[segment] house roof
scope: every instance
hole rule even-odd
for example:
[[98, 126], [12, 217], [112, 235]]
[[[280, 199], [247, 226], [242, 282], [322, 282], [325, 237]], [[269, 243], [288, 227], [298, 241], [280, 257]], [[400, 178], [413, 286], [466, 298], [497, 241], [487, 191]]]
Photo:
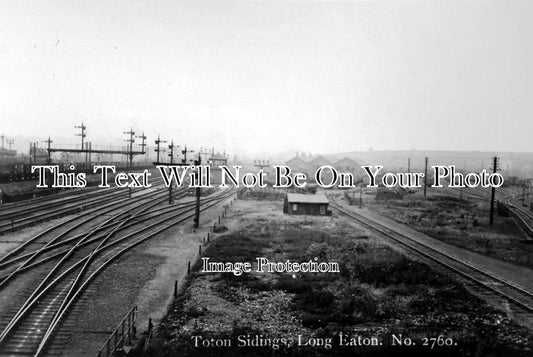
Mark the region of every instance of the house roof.
[[311, 164], [318, 165], [322, 165], [320, 166], [326, 165], [330, 165], [331, 163], [331, 162], [323, 157], [323, 156], [320, 155], [314, 158], [314, 159], [310, 161]]
[[326, 159], [322, 156], [321, 155], [315, 156], [305, 155], [307, 156], [298, 156], [294, 157], [289, 160], [285, 161], [287, 165], [300, 165], [303, 167], [307, 167], [311, 168], [314, 165], [330, 165], [331, 163], [330, 161]]
[[208, 159], [209, 160], [226, 160], [228, 159], [219, 153], [218, 153], [216, 154], [215, 154]]
[[336, 161], [334, 165], [352, 166], [355, 166], [353, 167], [360, 165], [354, 160], [349, 158], [349, 157], [345, 157], [341, 159], [337, 161]]
[[301, 194], [287, 193], [287, 198], [289, 203], [308, 203], [325, 204], [329, 203], [329, 201], [327, 197], [323, 194], [317, 194], [311, 195]]
[[302, 157], [296, 156], [298, 157], [294, 157], [289, 160], [286, 161], [287, 164], [296, 163], [298, 163], [307, 164], [307, 160], [306, 162]]

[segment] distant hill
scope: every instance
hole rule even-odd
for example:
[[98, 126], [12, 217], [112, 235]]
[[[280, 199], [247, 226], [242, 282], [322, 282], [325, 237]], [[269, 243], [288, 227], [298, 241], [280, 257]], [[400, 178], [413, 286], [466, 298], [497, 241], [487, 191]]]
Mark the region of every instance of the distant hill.
[[[500, 158], [500, 171], [505, 177], [516, 176], [523, 178], [529, 178], [533, 177], [533, 153], [503, 152], [461, 151], [434, 151], [404, 150], [402, 151], [357, 151], [327, 154], [313, 153], [313, 156], [322, 156], [332, 162], [337, 161], [346, 157], [364, 165], [382, 165], [391, 170], [407, 170], [408, 160], [410, 157], [411, 167], [411, 171], [423, 171], [424, 167], [425, 157], [428, 157], [428, 165], [455, 165], [458, 170], [465, 170], [471, 172], [478, 172], [483, 169], [492, 170], [492, 159], [495, 155]], [[271, 161], [273, 164], [286, 162], [295, 157], [297, 152], [295, 150], [291, 155], [287, 155], [287, 151], [281, 155], [274, 155]]]

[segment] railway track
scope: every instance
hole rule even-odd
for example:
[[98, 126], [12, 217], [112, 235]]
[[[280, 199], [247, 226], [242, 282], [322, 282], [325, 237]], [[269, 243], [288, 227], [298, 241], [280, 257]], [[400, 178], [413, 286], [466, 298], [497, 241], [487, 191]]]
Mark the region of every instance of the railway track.
[[[110, 191], [124, 190], [120, 188], [114, 187], [106, 189], [96, 186], [86, 186], [88, 187], [66, 189], [62, 191], [44, 196], [27, 199], [21, 201], [4, 203], [0, 205], [0, 216], [4, 211], [21, 209], [25, 207], [36, 207], [42, 204], [48, 205], [52, 202], [57, 202], [61, 201], [68, 202], [76, 199], [77, 198], [72, 196], [79, 196], [81, 193], [85, 196], [95, 194], [100, 194], [104, 191]], [[162, 181], [160, 177], [156, 176], [149, 182], [156, 183], [156, 181]]]
[[[15, 205], [2, 205], [0, 212], [0, 234], [4, 234], [22, 228], [44, 221], [61, 216], [79, 212], [94, 207], [98, 207], [105, 204], [128, 196], [128, 190], [120, 188], [115, 188], [95, 190], [90, 187], [87, 191], [83, 190], [77, 190], [66, 198], [61, 198], [57, 199], [53, 196], [48, 196], [47, 199], [39, 199], [39, 203], [30, 202], [29, 204]], [[152, 183], [154, 188], [162, 186], [163, 180], [157, 180]], [[132, 193], [144, 190], [140, 188], [138, 189], [133, 189]]]
[[[497, 192], [500, 192], [500, 199], [498, 199], [498, 203], [504, 207], [511, 216], [515, 218], [527, 238], [528, 241], [533, 241], [533, 215], [530, 211], [526, 210], [519, 206], [512, 203], [512, 200], [517, 196], [517, 192], [512, 190], [503, 188], [499, 188]], [[480, 199], [482, 200], [489, 199], [488, 192], [478, 191], [468, 192], [469, 197]]]
[[[167, 195], [164, 191], [156, 194], [151, 194], [150, 197], [142, 196], [117, 202], [94, 210], [93, 214], [85, 218], [75, 217], [67, 221], [78, 220], [76, 224], [53, 236], [46, 235], [51, 232], [51, 228], [34, 236], [0, 258], [0, 289], [16, 275], [29, 269], [34, 268], [56, 258], [65, 252], [65, 246], [78, 244], [82, 247], [93, 243], [120, 225], [128, 223], [120, 228], [124, 229], [142, 223], [140, 219], [149, 215], [163, 214], [175, 209], [176, 206], [167, 206], [152, 210], [148, 213], [143, 212], [167, 200]], [[86, 230], [72, 236], [68, 236], [73, 231], [110, 213], [119, 210], [113, 215], [92, 227], [85, 228]], [[174, 198], [180, 198], [187, 194], [187, 190], [182, 189], [174, 193]], [[129, 217], [132, 213], [143, 209], [135, 215], [136, 220], [127, 223]], [[54, 230], [63, 226], [66, 221], [52, 227]], [[33, 250], [32, 247], [40, 247]]]
[[[56, 254], [58, 260], [38, 285], [7, 320], [0, 334], [0, 355], [17, 355], [38, 356], [59, 351], [66, 336], [56, 334], [58, 328], [81, 295], [101, 271], [125, 252], [170, 228], [194, 216], [194, 201], [161, 208], [155, 208], [159, 202], [155, 202], [127, 215], [112, 221], [106, 220], [104, 225], [108, 225], [109, 230], [101, 233], [99, 237], [91, 237], [92, 241], [86, 236], [79, 238], [76, 243]], [[202, 199], [201, 210], [205, 210], [231, 197], [235, 192], [230, 191]], [[59, 343], [55, 343], [55, 337], [59, 338]]]
[[533, 241], [533, 214], [530, 212], [512, 203], [511, 203], [510, 199], [506, 201], [500, 201], [499, 203], [504, 206], [508, 213], [514, 217], [525, 234], [528, 238], [527, 241]]
[[83, 191], [85, 194], [94, 193], [102, 189], [96, 186], [90, 186], [90, 187], [67, 189], [69, 190], [62, 191], [45, 196], [37, 197], [24, 200], [16, 202], [11, 202], [3, 203], [0, 207], [0, 212], [32, 206], [38, 205], [42, 203], [46, 203], [52, 200], [66, 200], [73, 196], [79, 195]]
[[344, 207], [333, 199], [331, 206], [340, 213], [348, 217], [368, 229], [378, 233], [396, 242], [444, 268], [450, 272], [460, 277], [472, 288], [478, 293], [494, 300], [495, 298], [499, 301], [504, 301], [508, 303], [511, 314], [521, 321], [525, 321], [529, 326], [533, 326], [533, 292], [526, 289], [511, 282], [501, 278], [490, 272], [479, 268], [469, 262], [456, 257], [449, 253], [401, 233], [356, 213]]

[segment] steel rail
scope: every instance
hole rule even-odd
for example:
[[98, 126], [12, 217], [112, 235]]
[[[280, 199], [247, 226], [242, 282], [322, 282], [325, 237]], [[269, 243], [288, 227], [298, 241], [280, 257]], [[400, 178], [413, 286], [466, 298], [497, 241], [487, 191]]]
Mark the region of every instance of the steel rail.
[[82, 199], [82, 195], [86, 197], [105, 193], [106, 194], [116, 193], [118, 189], [112, 188], [98, 190], [98, 187], [90, 187], [92, 188], [79, 189], [75, 190], [70, 190], [68, 195], [62, 194], [63, 193], [54, 194], [34, 199], [32, 199], [12, 204], [8, 203], [0, 205], [0, 221], [12, 215], [16, 215], [28, 211], [32, 211], [48, 207], [52, 205], [58, 206], [59, 205], [71, 203]]
[[[123, 188], [118, 187], [102, 188], [98, 186], [86, 186], [88, 187], [70, 189], [43, 196], [24, 200], [17, 202], [6, 202], [0, 205], [0, 217], [6, 214], [5, 211], [7, 211], [18, 208], [30, 207], [34, 208], [47, 205], [57, 203], [67, 202], [71, 199], [77, 199], [77, 197], [72, 197], [70, 196], [85, 195], [97, 195], [102, 193], [102, 191], [107, 191], [105, 192], [123, 190]], [[156, 178], [151, 181], [152, 184], [160, 184], [164, 181], [160, 178]]]
[[[0, 344], [6, 336], [13, 327], [16, 322], [21, 317], [26, 313], [29, 308], [27, 304], [43, 287], [63, 264], [71, 256], [81, 243], [82, 243], [93, 234], [102, 226], [107, 224], [111, 222], [115, 219], [125, 214], [125, 212], [121, 212], [109, 218], [92, 229], [79, 240], [74, 246], [70, 248], [54, 266], [48, 273], [44, 279], [42, 279], [38, 286], [26, 301], [19, 309], [13, 318], [4, 329], [0, 335]], [[154, 205], [162, 202], [163, 198], [159, 198]], [[152, 207], [149, 204], [148, 208]]]
[[[124, 220], [115, 227], [108, 233], [105, 236], [92, 251], [88, 256], [80, 270], [74, 280], [70, 283], [70, 287], [56, 314], [52, 319], [51, 326], [56, 326], [60, 310], [61, 311], [74, 290], [79, 281], [83, 278], [82, 277], [88, 269], [89, 265], [92, 261], [96, 253], [105, 245], [107, 241], [125, 225], [130, 221], [136, 218], [142, 213], [143, 213], [166, 200], [166, 196], [161, 199], [157, 199], [152, 204], [146, 205], [140, 210], [131, 215]], [[73, 249], [77, 248], [77, 245], [76, 245]], [[71, 254], [69, 252], [65, 254]]]
[[[85, 234], [77, 235], [82, 237], [79, 239], [83, 240], [93, 235], [110, 226], [115, 220], [124, 215], [125, 215], [143, 205], [143, 203], [138, 203], [146, 200], [147, 199], [153, 199], [153, 197], [140, 196], [132, 200], [129, 199], [127, 204], [120, 207], [129, 206], [133, 203], [137, 203], [139, 204], [119, 213], [114, 215], [103, 223], [98, 225], [89, 231], [89, 235]], [[44, 252], [59, 239], [64, 235], [63, 233], [49, 241], [44, 246], [37, 250], [25, 261], [21, 264], [13, 271], [0, 281], [0, 287], [6, 284], [9, 279], [11, 278], [38, 256]], [[90, 217], [66, 231], [69, 232], [87, 222], [98, 217]], [[166, 193], [158, 194], [157, 203], [160, 203], [166, 199]], [[118, 209], [113, 207], [105, 210], [103, 213], [107, 213]]]
[[[12, 232], [13, 230], [22, 228], [41, 222], [62, 216], [84, 211], [83, 208], [92, 207], [110, 202], [112, 202], [122, 195], [122, 193], [115, 193], [114, 195], [103, 198], [97, 198], [87, 201], [80, 205], [74, 205], [66, 207], [62, 207], [44, 212], [33, 214], [17, 220], [11, 220], [0, 222], [0, 233]], [[43, 210], [39, 210], [35, 212], [40, 212]]]
[[509, 210], [513, 215], [514, 217], [518, 219], [519, 222], [526, 231], [526, 233], [532, 237], [533, 237], [533, 227], [527, 222], [526, 218], [529, 220], [533, 221], [533, 215], [519, 207], [509, 202], [502, 203], [503, 205], [507, 206]]
[[[194, 216], [194, 211], [188, 215], [174, 222], [155, 230], [131, 243], [117, 252], [101, 264], [82, 284], [74, 294], [68, 301], [58, 315], [58, 316], [48, 328], [34, 356], [38, 357], [43, 350], [57, 325], [62, 317], [64, 316], [68, 309], [79, 295], [86, 287], [90, 281], [100, 273], [102, 269], [125, 252], [158, 234]], [[208, 205], [200, 210], [203, 211], [232, 196], [235, 192], [231, 191], [229, 194], [213, 199], [214, 203], [210, 202]]]
[[[81, 219], [77, 216], [70, 218], [63, 222], [61, 222], [39, 233], [35, 236], [27, 240], [18, 246], [1, 257], [0, 258], [0, 263], [9, 257], [17, 253], [27, 245], [33, 242], [37, 239], [41, 237], [45, 234], [53, 230], [60, 228], [68, 223]], [[90, 214], [94, 212], [99, 212], [101, 216], [101, 214], [105, 214], [118, 208], [111, 208], [114, 206], [119, 205], [122, 203], [127, 203], [121, 207], [129, 205], [132, 201], [135, 202], [141, 199], [145, 199], [146, 197], [142, 196], [131, 199], [126, 197], [120, 200], [116, 201], [116, 200], [109, 204], [103, 205], [105, 206], [96, 207], [84, 212], [86, 215]], [[88, 218], [72, 227], [66, 230], [59, 235], [62, 236], [68, 233], [82, 225], [93, 220], [98, 217], [88, 217]], [[102, 208], [110, 208], [105, 210], [102, 211]]]
[[[9, 257], [16, 253], [22, 249], [27, 245], [33, 242], [47, 233], [53, 230], [60, 228], [70, 222], [80, 219], [80, 216], [75, 216], [48, 228], [34, 236], [12, 250], [3, 255], [0, 259], [0, 263]], [[135, 202], [140, 199], [147, 198], [143, 196], [140, 196], [133, 199], [125, 197], [117, 201], [113, 201], [109, 204], [104, 204], [103, 206], [95, 207], [84, 212], [87, 215], [99, 211], [100, 215], [109, 212], [109, 210], [102, 211], [102, 208], [108, 208], [125, 203], [122, 207], [129, 205], [132, 201]], [[82, 223], [86, 223], [98, 217], [89, 217]], [[70, 229], [67, 230], [63, 233], [67, 233], [78, 227], [76, 225]], [[118, 208], [114, 208], [113, 210]]]
[[[1, 261], [4, 259], [0, 259], [0, 269], [4, 269], [18, 261], [28, 257], [36, 252], [40, 251], [43, 253], [52, 250], [76, 240], [83, 236], [86, 233], [81, 233], [67, 239], [56, 242], [49, 242], [52, 244], [46, 244], [40, 248], [26, 253], [6, 261]], [[182, 203], [177, 205], [164, 207], [138, 215], [137, 218], [155, 214], [165, 214], [166, 211], [170, 211], [181, 205], [191, 205], [195, 203], [195, 201], [190, 201], [192, 202]], [[119, 220], [100, 227], [100, 230], [111, 228], [123, 221]], [[181, 190], [172, 195], [175, 198], [180, 198], [186, 195], [187, 191]], [[138, 224], [145, 221], [139, 221], [137, 222], [131, 222], [126, 228]], [[96, 237], [86, 242], [92, 242], [99, 237]], [[24, 245], [31, 242], [26, 241]], [[3, 275], [0, 275], [0, 279], [2, 279]], [[115, 207], [111, 210], [117, 209]], [[166, 193], [164, 193], [165, 197]]]
[[[176, 216], [172, 216], [155, 222], [152, 224], [139, 230], [120, 238], [116, 241], [110, 243], [104, 246], [100, 246], [98, 250], [94, 251], [89, 255], [79, 260], [58, 276], [46, 286], [44, 288], [42, 282], [37, 290], [27, 299], [24, 307], [18, 311], [22, 313], [17, 313], [6, 327], [0, 336], [0, 343], [2, 343], [14, 327], [22, 318], [27, 311], [48, 291], [69, 273], [95, 253], [99, 253], [140, 233], [152, 228], [162, 223], [176, 218]], [[225, 199], [235, 193], [231, 192], [228, 194], [217, 197], [207, 198], [204, 201], [202, 211], [210, 207], [220, 201]], [[59, 321], [60, 315], [54, 318], [55, 323], [54, 328]], [[161, 230], [157, 229], [150, 234], [150, 237], [154, 235]], [[214, 200], [217, 201], [207, 207], [204, 206]], [[192, 213], [183, 219], [187, 219], [193, 216]], [[180, 215], [185, 213], [189, 210], [184, 210]], [[48, 281], [49, 274], [44, 280]], [[165, 228], [166, 229], [175, 224], [174, 223]]]
[[[35, 207], [30, 207], [3, 215], [3, 217], [0, 217], [0, 222], [9, 221], [13, 220], [15, 222], [23, 221], [27, 218], [13, 219], [21, 216], [25, 217], [32, 214], [37, 212], [46, 211], [46, 213], [54, 213], [69, 209], [75, 208], [80, 206], [80, 204], [87, 205], [96, 201], [101, 200], [106, 200], [114, 198], [123, 194], [119, 191], [109, 192], [106, 192], [96, 196], [97, 197], [92, 197], [93, 195], [88, 199], [82, 196], [76, 197], [76, 202], [66, 202], [68, 203], [61, 202], [58, 204], [45, 204], [41, 206]], [[53, 205], [57, 207], [52, 209], [51, 209]]]
[[[18, 270], [18, 273], [22, 272], [35, 267], [55, 258], [61, 256], [66, 253], [69, 249], [66, 249], [53, 254], [39, 260]], [[161, 214], [173, 213], [169, 208], [175, 209], [178, 208], [183, 208], [196, 205], [196, 202], [189, 202], [181, 205], [177, 205], [172, 207], [165, 208], [170, 212], [165, 212]], [[122, 227], [125, 229], [153, 219], [150, 216], [149, 218], [139, 221], [132, 222]], [[80, 245], [80, 247], [91, 244], [98, 240], [102, 238], [101, 236], [97, 236], [87, 240]], [[6, 274], [4, 275], [0, 275], [0, 279], [3, 278], [10, 274]], [[143, 215], [149, 215], [154, 212], [150, 212]], [[80, 234], [79, 236], [71, 238], [71, 239], [75, 238], [79, 238]], [[61, 241], [60, 243], [56, 243], [56, 245], [61, 245]]]
[[[99, 227], [112, 221], [117, 217], [125, 214], [122, 212], [114, 216], [113, 216], [89, 231], [89, 233], [85, 235], [72, 247], [67, 251], [48, 273], [44, 279], [42, 279], [39, 285], [19, 309], [15, 315], [0, 334], [0, 345], [16, 324], [28, 311], [41, 295], [54, 285], [54, 283], [57, 279], [53, 280], [47, 287], [43, 288], [45, 285], [51, 278], [68, 259], [80, 245], [82, 243], [96, 231]], [[153, 203], [142, 209], [146, 210], [162, 202], [166, 198], [159, 198]], [[110, 234], [117, 232], [114, 229]], [[107, 234], [105, 239], [111, 235]], [[60, 277], [64, 275], [61, 273]]]
[[[21, 212], [15, 213], [8, 217], [0, 219], [0, 234], [12, 231], [15, 228], [21, 228], [46, 220], [61, 216], [67, 214], [73, 213], [73, 209], [78, 212], [84, 207], [93, 207], [99, 204], [110, 202], [119, 197], [124, 193], [124, 189], [117, 188], [114, 192], [110, 193], [105, 190], [104, 194], [100, 194], [96, 197], [92, 197], [88, 200], [84, 197], [76, 197], [76, 202], [71, 204], [66, 204], [60, 203], [57, 208], [50, 210], [49, 206], [33, 208], [28, 208]], [[161, 179], [157, 184], [151, 187], [159, 187], [163, 182]], [[134, 189], [135, 192], [144, 190], [143, 188]], [[24, 218], [15, 220], [14, 218], [20, 216], [24, 216]], [[38, 213], [47, 209], [49, 209], [43, 213]], [[30, 214], [32, 213], [37, 213], [39, 214]]]
[[[533, 312], [533, 306], [517, 299], [504, 292], [499, 290], [488, 284], [451, 265], [432, 255], [425, 252], [411, 244], [405, 241], [405, 239], [441, 255], [450, 260], [477, 272], [482, 275], [488, 277], [525, 295], [529, 298], [533, 298], [533, 293], [513, 283], [478, 268], [463, 260], [457, 258], [441, 250], [424, 243], [411, 238], [410, 237], [365, 217], [360, 216], [353, 212], [349, 212], [334, 200], [333, 207], [340, 212], [359, 222], [364, 226], [370, 229], [378, 232], [406, 246], [420, 254], [442, 265], [458, 274], [495, 293], [514, 303], [523, 309], [529, 312]], [[402, 237], [403, 239], [394, 236], [396, 235]], [[384, 230], [392, 232], [390, 233]]]

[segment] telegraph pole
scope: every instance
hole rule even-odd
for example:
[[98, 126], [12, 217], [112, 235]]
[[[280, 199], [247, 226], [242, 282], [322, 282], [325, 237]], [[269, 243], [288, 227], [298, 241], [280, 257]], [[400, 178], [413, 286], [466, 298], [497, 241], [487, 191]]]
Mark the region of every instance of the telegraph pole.
[[[180, 147], [173, 145], [173, 140], [169, 146], [171, 150], [171, 154], [169, 155], [171, 158], [171, 163], [166, 163], [154, 162], [155, 165], [180, 166], [188, 166], [186, 158], [187, 153], [195, 152], [187, 149], [185, 145], [184, 150], [181, 151], [184, 157], [180, 163], [173, 163], [173, 151], [174, 147]], [[201, 188], [196, 186], [196, 203], [194, 223], [194, 228], [199, 228], [200, 212], [200, 204]], [[198, 159], [194, 161], [194, 165], [198, 168], [201, 164], [201, 155], [202, 154], [198, 153]], [[158, 137], [158, 141], [156, 143], [161, 142]], [[170, 196], [169, 198], [169, 204], [170, 202]], [[201, 181], [200, 175], [199, 180]], [[171, 188], [172, 184], [169, 187]]]
[[173, 152], [174, 154], [174, 149], [175, 145], [173, 144], [173, 140], [172, 140], [170, 145], [168, 146], [170, 150], [170, 153], [168, 155], [170, 158], [170, 163], [172, 164], [174, 163]]
[[[129, 154], [128, 152], [129, 160], [129, 167], [130, 173], [132, 168], [133, 152], [133, 144], [135, 140], [134, 135], [136, 134], [130, 126], [130, 131], [124, 132], [123, 133], [123, 134], [127, 134], [129, 135], [129, 139], [124, 140], [127, 141], [129, 144]], [[132, 190], [130, 186], [129, 188], [129, 192], [128, 194], [130, 198], [132, 194]]]
[[[80, 136], [81, 138], [81, 145], [80, 149], [83, 150], [84, 150], [84, 140], [86, 136], [86, 127], [82, 122], [80, 126], [74, 126], [74, 128], [78, 128], [81, 129], [81, 133], [79, 134], [75, 134], [75, 136]], [[87, 160], [87, 154], [86, 156], [86, 162]]]
[[38, 142], [32, 142], [34, 143], [30, 143], [30, 165], [31, 163], [31, 156], [33, 156], [33, 164], [37, 164], [37, 150]]
[[[173, 164], [174, 162], [173, 151], [174, 153], [174, 147], [173, 140], [172, 140], [170, 145], [169, 146], [170, 152], [168, 155], [170, 158], [170, 163]], [[169, 186], [169, 204], [172, 204], [172, 181]]]
[[[463, 197], [463, 191], [464, 187], [461, 187], [460, 190], [460, 199], [464, 198]], [[466, 172], [466, 160], [464, 160], [464, 163], [463, 172]]]
[[11, 150], [11, 145], [14, 143], [14, 139], [7, 139], [7, 142], [9, 146], [9, 150]]
[[411, 160], [409, 157], [408, 160], [407, 172], [410, 173], [410, 168]]
[[[491, 192], [491, 197], [490, 212], [489, 225], [493, 225], [494, 218], [494, 211], [495, 191], [495, 187], [492, 187]], [[498, 169], [498, 164], [499, 158], [495, 156], [494, 158], [493, 156], [493, 173], [496, 173]]]
[[35, 162], [32, 162], [33, 152], [33, 143], [30, 142], [30, 148], [29, 153], [30, 165], [33, 165], [31, 164]]
[[424, 198], [426, 198], [427, 190], [427, 175], [428, 161], [428, 157], [425, 157], [425, 166], [424, 183]]
[[48, 139], [49, 140], [43, 141], [47, 143], [47, 149], [48, 155], [47, 164], [50, 165], [51, 163], [51, 143], [54, 141], [52, 141], [49, 136]]
[[[199, 227], [200, 215], [200, 204], [201, 188], [197, 186], [196, 191], [196, 200], [195, 213], [194, 224], [194, 228], [198, 228]], [[194, 165], [199, 168], [201, 164], [201, 155], [199, 152], [198, 157], [198, 159], [194, 161]], [[201, 179], [199, 176], [199, 180], [201, 181]]]
[[160, 144], [162, 143], [166, 143], [166, 141], [164, 141], [160, 140], [160, 136], [158, 134], [158, 139], [154, 141], [157, 146], [158, 147], [154, 150], [157, 152], [157, 161], [155, 162], [159, 163], [160, 161], [160, 152], [163, 151], [164, 153], [164, 150], [160, 149]]
[[192, 150], [188, 150], [186, 146], [185, 146], [183, 151], [182, 149], [182, 155], [183, 153], [184, 157], [182, 160], [182, 163], [185, 164], [187, 163], [187, 154], [188, 152], [191, 153], [195, 152]]
[[142, 135], [136, 136], [136, 138], [138, 138], [142, 140], [141, 144], [139, 144], [141, 147], [141, 151], [144, 155], [145, 151], [145, 148], [147, 144], [145, 142], [147, 138], [143, 131]]
[[125, 134], [129, 134], [130, 138], [125, 140], [129, 143], [129, 155], [128, 153], [129, 159], [129, 165], [130, 169], [132, 168], [133, 152], [133, 144], [135, 141], [135, 132], [130, 127], [130, 131], [126, 132], [123, 133]]
[[[154, 162], [154, 165], [178, 166], [185, 166], [186, 162], [174, 164], [174, 148], [179, 148], [179, 146], [174, 145], [173, 140], [172, 140], [170, 145], [168, 147], [170, 150], [168, 157], [170, 157], [169, 163], [165, 163], [159, 162], [160, 154], [160, 152], [165, 152], [165, 150], [160, 148], [160, 144], [162, 143], [166, 143], [166, 141], [161, 140], [159, 136], [158, 134], [158, 139], [154, 143], [158, 146], [157, 147], [154, 151], [158, 152], [157, 153], [157, 162]], [[169, 204], [173, 204], [172, 198], [172, 194], [173, 186], [172, 182], [171, 182], [168, 187], [169, 187]]]
[[359, 206], [360, 210], [362, 207], [362, 183], [359, 186], [360, 190], [359, 191], [360, 195]]

